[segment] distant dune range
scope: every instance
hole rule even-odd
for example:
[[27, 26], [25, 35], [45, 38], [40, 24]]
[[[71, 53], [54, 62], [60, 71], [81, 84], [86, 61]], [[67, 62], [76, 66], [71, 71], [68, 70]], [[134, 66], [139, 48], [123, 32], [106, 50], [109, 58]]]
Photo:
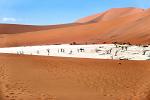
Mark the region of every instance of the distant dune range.
[[[37, 26], [17, 25], [1, 25], [0, 32], [0, 45], [1, 47], [12, 46], [33, 45], [51, 44], [70, 43], [74, 42], [81, 43], [102, 43], [107, 42], [105, 43], [120, 42], [129, 42], [132, 44], [150, 44], [150, 9], [130, 8], [114, 8], [102, 13], [83, 18], [71, 24], [60, 25], [48, 26]], [[18, 34], [13, 34], [15, 33], [20, 33]]]
[[57, 28], [61, 28], [75, 26], [80, 24], [81, 25], [84, 23], [69, 23], [71, 24], [67, 24], [53, 25], [46, 25], [48, 26], [44, 25], [46, 26], [38, 25], [26, 25], [12, 24], [0, 24], [0, 34], [15, 34], [20, 33], [31, 32], [45, 30], [53, 29]]

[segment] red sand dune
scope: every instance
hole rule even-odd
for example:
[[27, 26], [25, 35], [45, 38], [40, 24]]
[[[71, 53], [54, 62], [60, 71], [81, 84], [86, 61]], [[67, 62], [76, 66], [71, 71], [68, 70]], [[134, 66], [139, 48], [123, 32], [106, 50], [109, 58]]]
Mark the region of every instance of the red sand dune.
[[[150, 24], [150, 18], [149, 20], [150, 14], [150, 10], [146, 10], [137, 8], [115, 8], [102, 13], [95, 16], [84, 18], [74, 23], [78, 23], [78, 24], [68, 27], [64, 27], [44, 30], [32, 32], [26, 32], [19, 34], [6, 34], [0, 35], [0, 47], [11, 46], [31, 45], [50, 44], [69, 43], [73, 42], [84, 43], [102, 43], [107, 42], [105, 43], [120, 42], [129, 42], [133, 44], [150, 44], [150, 28], [149, 30]], [[79, 24], [79, 23], [83, 23], [81, 24]]]
[[75, 22], [80, 23], [92, 22], [93, 20], [93, 22], [96, 21], [94, 22], [101, 21], [110, 20], [114, 18], [127, 16], [132, 14], [136, 14], [144, 11], [144, 9], [136, 8], [119, 8], [121, 9], [115, 8], [113, 8], [105, 12], [98, 14], [90, 16], [80, 19], [77, 21]]
[[1, 100], [150, 100], [150, 61], [121, 61], [105, 60], [83, 59], [64, 58], [46, 57], [30, 56], [16, 55], [4, 55], [0, 54], [0, 92]]
[[0, 24], [0, 34], [14, 34], [19, 33], [30, 32], [44, 30], [52, 29], [59, 28], [67, 27], [79, 25], [76, 23], [69, 23], [71, 24], [67, 24], [53, 25], [49, 25], [45, 26], [47, 25], [44, 26], [40, 25], [42, 26], [38, 25], [26, 25], [12, 24]]

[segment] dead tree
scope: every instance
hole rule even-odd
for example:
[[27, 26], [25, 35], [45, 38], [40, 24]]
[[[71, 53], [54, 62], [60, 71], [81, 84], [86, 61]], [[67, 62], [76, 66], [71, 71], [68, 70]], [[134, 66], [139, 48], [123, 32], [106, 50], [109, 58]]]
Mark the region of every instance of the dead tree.
[[50, 49], [47, 49], [48, 55], [50, 54]]
[[37, 50], [37, 54], [39, 54], [39, 50]]
[[65, 50], [61, 48], [62, 49], [58, 49], [58, 54], [59, 52], [64, 53], [65, 51]]
[[110, 51], [108, 50], [106, 50], [106, 54], [110, 54]]
[[20, 51], [20, 54], [24, 54], [24, 52], [22, 51]]
[[64, 53], [66, 51], [64, 49], [60, 49], [62, 50], [60, 51]]
[[125, 50], [127, 51], [128, 50], [128, 46], [125, 46]]
[[143, 55], [146, 55], [146, 52], [150, 50], [143, 50]]
[[95, 52], [98, 53], [102, 51], [103, 50], [95, 49]]
[[84, 48], [80, 48], [80, 50], [79, 48], [80, 52], [84, 52], [85, 51]]
[[112, 52], [112, 48], [108, 51], [110, 55]]
[[74, 42], [71, 44], [75, 45], [78, 43]]
[[116, 57], [118, 53], [118, 49], [115, 53], [115, 55]]
[[76, 42], [72, 42], [72, 43], [69, 44], [71, 45], [77, 45], [77, 43]]
[[73, 53], [72, 49], [69, 53], [70, 54], [72, 54]]
[[122, 50], [124, 50], [124, 46], [121, 46]]

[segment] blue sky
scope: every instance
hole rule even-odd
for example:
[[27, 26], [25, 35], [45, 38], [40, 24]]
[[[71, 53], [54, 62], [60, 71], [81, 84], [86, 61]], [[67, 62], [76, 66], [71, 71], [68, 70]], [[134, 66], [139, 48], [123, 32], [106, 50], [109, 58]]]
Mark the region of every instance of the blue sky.
[[52, 24], [69, 23], [74, 21], [80, 18], [90, 15], [102, 12], [111, 8], [129, 7], [148, 8], [150, 7], [150, 0], [0, 0], [0, 23], [9, 23], [24, 24], [28, 24], [45, 25]]

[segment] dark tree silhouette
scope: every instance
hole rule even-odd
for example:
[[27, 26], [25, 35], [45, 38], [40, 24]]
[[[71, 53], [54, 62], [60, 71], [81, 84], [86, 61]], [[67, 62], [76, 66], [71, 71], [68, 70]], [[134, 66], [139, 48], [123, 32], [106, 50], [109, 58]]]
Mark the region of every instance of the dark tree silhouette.
[[121, 46], [122, 50], [124, 49], [124, 46]]
[[73, 53], [72, 49], [69, 53], [70, 54], [72, 54]]
[[72, 42], [72, 43], [69, 44], [71, 45], [77, 45], [77, 43], [76, 42]]
[[39, 54], [39, 50], [37, 50], [37, 54]]
[[125, 48], [126, 52], [128, 48], [126, 45]]
[[48, 55], [50, 54], [50, 49], [47, 49]]
[[61, 52], [65, 52], [65, 50], [63, 49], [61, 49]]
[[115, 52], [115, 56], [117, 56], [118, 50]]
[[85, 51], [84, 48], [80, 48], [80, 52], [84, 52]]
[[148, 50], [143, 50], [143, 55], [145, 55], [147, 51], [150, 51]]
[[102, 50], [96, 49], [95, 48], [95, 52], [97, 53]]
[[20, 51], [20, 54], [24, 54], [24, 52], [22, 51]]

